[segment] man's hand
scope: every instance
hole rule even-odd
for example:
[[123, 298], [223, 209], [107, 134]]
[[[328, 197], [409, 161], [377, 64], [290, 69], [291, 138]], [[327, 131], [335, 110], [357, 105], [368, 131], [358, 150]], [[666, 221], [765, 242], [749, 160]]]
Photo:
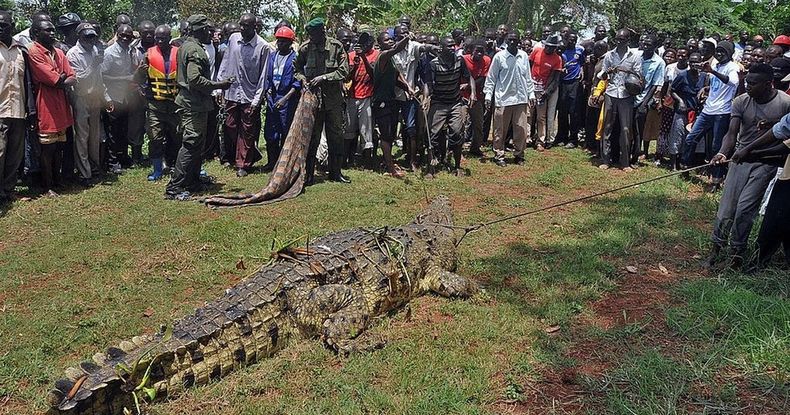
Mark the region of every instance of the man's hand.
[[320, 75], [310, 80], [308, 84], [310, 88], [314, 88], [319, 87], [321, 83], [325, 82], [325, 77], [324, 75]]
[[713, 165], [717, 165], [725, 163], [727, 160], [727, 156], [721, 153], [718, 153], [711, 159], [710, 164]]
[[287, 101], [286, 97], [283, 97], [277, 101], [274, 105], [274, 109], [278, 109], [278, 110], [283, 108], [287, 105]]
[[65, 88], [70, 87], [76, 84], [77, 80], [75, 77], [68, 77], [64, 79], [61, 85]]
[[709, 61], [707, 61], [703, 63], [702, 67], [702, 71], [706, 73], [710, 73], [714, 71], [713, 70], [711, 66]]
[[421, 106], [425, 112], [428, 112], [430, 107], [430, 98], [426, 96], [419, 100], [418, 100], [421, 105]]
[[235, 77], [231, 77], [227, 79], [216, 83], [215, 87], [222, 90], [226, 90], [230, 88], [230, 87], [235, 81]]
[[736, 151], [731, 158], [731, 162], [735, 163], [739, 163], [748, 157], [750, 152], [746, 151], [743, 149], [740, 150]]
[[110, 100], [109, 100], [105, 102], [105, 110], [106, 112], [111, 113], [114, 111], [114, 105], [112, 101]]
[[678, 105], [677, 107], [678, 111], [685, 112], [687, 112], [688, 109], [686, 105], [682, 100], [678, 100]]
[[528, 101], [528, 105], [531, 107], [535, 107], [537, 105], [537, 101], [536, 98], [529, 98]]

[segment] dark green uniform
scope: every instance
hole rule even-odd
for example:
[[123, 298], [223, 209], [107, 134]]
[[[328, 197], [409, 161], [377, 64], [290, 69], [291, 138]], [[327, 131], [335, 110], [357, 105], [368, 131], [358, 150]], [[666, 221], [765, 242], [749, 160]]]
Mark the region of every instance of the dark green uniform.
[[214, 108], [214, 101], [211, 94], [216, 87], [216, 83], [211, 81], [210, 68], [208, 57], [202, 45], [193, 37], [187, 37], [177, 52], [177, 80], [179, 92], [175, 100], [180, 118], [180, 124], [182, 135], [182, 145], [178, 153], [171, 180], [168, 184], [166, 190], [166, 195], [176, 195], [185, 191], [193, 190], [199, 183], [199, 176], [204, 144], [207, 132], [208, 113]]
[[317, 112], [310, 146], [307, 157], [307, 183], [312, 182], [316, 154], [322, 130], [326, 129], [330, 173], [331, 177], [340, 176], [340, 169], [344, 155], [344, 113], [345, 99], [343, 93], [343, 83], [350, 70], [348, 56], [339, 40], [327, 37], [323, 47], [317, 47], [314, 43], [307, 41], [300, 47], [294, 63], [296, 76], [306, 86], [308, 81], [319, 76], [323, 76], [325, 80], [320, 84], [320, 94], [321, 102]]

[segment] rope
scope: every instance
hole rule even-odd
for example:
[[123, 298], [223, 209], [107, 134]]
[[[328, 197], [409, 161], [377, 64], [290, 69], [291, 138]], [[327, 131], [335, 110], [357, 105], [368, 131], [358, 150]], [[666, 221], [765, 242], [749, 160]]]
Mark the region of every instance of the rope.
[[[700, 169], [712, 166], [709, 164], [704, 164], [699, 166], [693, 167], [659, 176], [605, 191], [562, 202], [528, 211], [507, 216], [469, 226], [461, 226], [441, 224], [435, 224], [433, 225], [454, 229], [462, 229], [464, 233], [455, 245], [458, 247], [466, 236], [483, 228], [499, 223], [542, 212], [552, 209], [583, 201], [613, 193], [645, 184], [694, 171]], [[717, 165], [723, 165], [729, 163], [729, 159]]]

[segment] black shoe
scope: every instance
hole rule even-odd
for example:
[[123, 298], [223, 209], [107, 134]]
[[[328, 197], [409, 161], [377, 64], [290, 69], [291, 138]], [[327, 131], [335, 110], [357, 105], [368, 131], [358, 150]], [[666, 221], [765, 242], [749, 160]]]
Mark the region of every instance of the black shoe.
[[337, 174], [330, 177], [329, 180], [333, 182], [346, 183], [346, 184], [351, 183], [351, 179], [341, 174]]
[[498, 159], [494, 161], [497, 166], [501, 167], [505, 167], [506, 165], [506, 164], [505, 160], [499, 159]]
[[525, 164], [525, 160], [523, 158], [517, 157], [514, 161], [516, 165], [521, 166], [523, 166]]
[[709, 254], [704, 263], [705, 268], [710, 269], [714, 267], [718, 261], [721, 253], [722, 249], [719, 245], [713, 245]]
[[477, 149], [473, 149], [468, 152], [468, 155], [473, 157], [477, 157], [481, 158], [484, 157], [484, 153], [481, 150]]
[[237, 177], [244, 177], [248, 175], [248, 173], [245, 169], [241, 168], [239, 169], [238, 169], [236, 173]]

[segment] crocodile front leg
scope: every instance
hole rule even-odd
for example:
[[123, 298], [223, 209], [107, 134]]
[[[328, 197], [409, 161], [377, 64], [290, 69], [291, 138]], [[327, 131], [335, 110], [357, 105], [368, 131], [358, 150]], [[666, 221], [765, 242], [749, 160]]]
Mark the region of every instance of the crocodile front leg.
[[318, 334], [326, 345], [331, 349], [339, 353], [348, 354], [352, 352], [380, 348], [383, 342], [370, 340], [370, 336], [363, 335], [369, 323], [370, 316], [364, 296], [360, 289], [340, 284], [328, 284], [311, 289], [293, 299], [295, 315], [299, 324], [310, 333]]
[[479, 288], [477, 284], [472, 280], [441, 268], [434, 264], [430, 264], [426, 270], [426, 275], [423, 281], [423, 287], [429, 291], [441, 296], [451, 298], [468, 298], [478, 292]]

